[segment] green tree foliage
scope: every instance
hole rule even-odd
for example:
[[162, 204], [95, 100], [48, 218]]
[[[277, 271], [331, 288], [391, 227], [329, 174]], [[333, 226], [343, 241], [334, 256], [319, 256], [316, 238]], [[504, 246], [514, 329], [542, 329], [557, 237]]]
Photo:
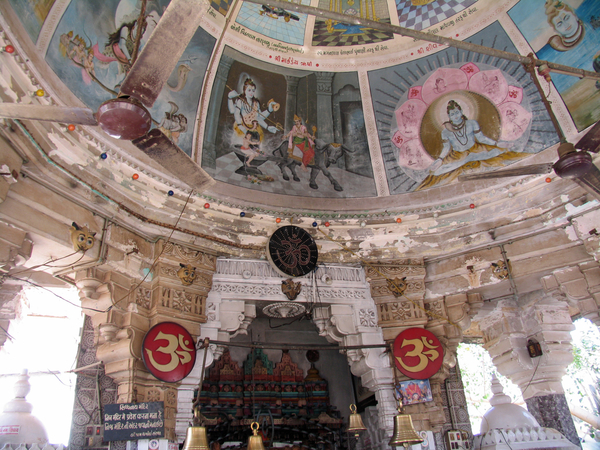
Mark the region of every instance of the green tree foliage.
[[471, 424], [474, 434], [478, 433], [483, 415], [492, 406], [488, 403], [492, 395], [491, 386], [492, 374], [494, 373], [504, 388], [504, 393], [510, 396], [514, 403], [523, 406], [524, 402], [521, 394], [519, 388], [515, 385], [507, 378], [497, 373], [488, 352], [480, 344], [469, 344], [461, 343], [458, 348], [457, 355], [460, 367]]
[[[587, 410], [596, 416], [600, 416], [600, 331], [592, 322], [586, 319], [580, 319], [574, 322], [576, 329], [571, 333], [573, 340], [573, 362], [569, 365], [566, 376], [562, 379], [568, 403], [572, 405], [576, 405]], [[587, 433], [594, 438], [599, 432], [581, 420], [574, 418], [581, 434]]]

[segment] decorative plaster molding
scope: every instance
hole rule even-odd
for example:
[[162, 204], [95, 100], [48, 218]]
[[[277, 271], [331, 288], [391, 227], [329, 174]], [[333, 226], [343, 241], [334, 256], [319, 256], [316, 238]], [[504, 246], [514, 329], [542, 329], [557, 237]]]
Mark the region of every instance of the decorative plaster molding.
[[204, 303], [205, 297], [197, 293], [193, 293], [168, 287], [160, 287], [160, 296], [157, 300], [158, 304], [162, 307], [175, 310], [182, 312], [199, 316], [203, 315]]
[[135, 299], [135, 303], [140, 306], [148, 310], [151, 308], [151, 302], [152, 290], [144, 287], [140, 287], [136, 290]]
[[216, 268], [216, 258], [213, 256], [200, 251], [188, 248], [181, 245], [170, 242], [167, 242], [164, 246], [162, 255], [171, 256], [178, 260], [182, 260], [198, 268], [206, 268], [213, 272]]
[[[416, 281], [406, 280], [406, 289], [404, 292], [405, 295], [412, 294], [410, 293], [424, 292], [425, 287], [425, 283], [422, 281]], [[393, 292], [389, 289], [388, 285], [375, 285], [371, 287], [372, 292], [377, 296], [384, 296], [393, 295]]]
[[379, 314], [379, 320], [382, 322], [403, 322], [411, 320], [420, 320], [426, 318], [424, 311], [416, 306], [413, 302], [406, 300], [405, 301], [387, 302], [378, 304], [377, 307]]
[[268, 296], [281, 297], [282, 295], [280, 286], [274, 285], [258, 285], [242, 283], [227, 283], [213, 282], [212, 291], [216, 292], [260, 296]]
[[[216, 259], [216, 270], [214, 276], [217, 280], [222, 280], [224, 276], [231, 276], [240, 277], [243, 279], [251, 279], [255, 278], [264, 279], [275, 278], [278, 284], [284, 277], [273, 269], [271, 265], [266, 261], [246, 260], [223, 258]], [[325, 275], [329, 275], [333, 283], [338, 282], [348, 282], [365, 283], [365, 270], [361, 267], [347, 267], [336, 265], [330, 265], [327, 264], [318, 266], [318, 277], [319, 285], [328, 286], [322, 279]], [[308, 279], [308, 275], [299, 279]]]
[[376, 315], [374, 309], [360, 309], [359, 312], [360, 325], [366, 327], [377, 327], [377, 320]]

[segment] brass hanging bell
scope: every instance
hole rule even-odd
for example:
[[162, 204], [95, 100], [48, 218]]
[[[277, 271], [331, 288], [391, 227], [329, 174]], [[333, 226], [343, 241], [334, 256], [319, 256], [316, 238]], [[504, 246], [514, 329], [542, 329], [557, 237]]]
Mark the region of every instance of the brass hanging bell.
[[206, 428], [202, 425], [205, 418], [200, 412], [199, 408], [194, 408], [194, 415], [193, 426], [188, 427], [184, 446], [182, 450], [210, 450], [208, 441]]
[[252, 422], [251, 427], [253, 435], [248, 437], [247, 450], [265, 450], [263, 443], [262, 436], [258, 435], [259, 424], [256, 422]]
[[357, 439], [359, 436], [359, 434], [366, 430], [365, 426], [360, 415], [356, 412], [357, 410], [356, 405], [352, 404], [350, 406], [351, 414], [349, 417], [348, 433], [354, 433], [354, 435]]
[[201, 426], [191, 426], [187, 428], [187, 433], [183, 450], [210, 450], [208, 443], [207, 432], [205, 427]]
[[421, 443], [424, 439], [420, 437], [414, 428], [411, 416], [406, 414], [399, 414], [395, 416], [394, 425], [394, 432], [392, 438], [388, 444], [393, 447], [398, 446], [403, 446], [406, 448], [413, 445]]

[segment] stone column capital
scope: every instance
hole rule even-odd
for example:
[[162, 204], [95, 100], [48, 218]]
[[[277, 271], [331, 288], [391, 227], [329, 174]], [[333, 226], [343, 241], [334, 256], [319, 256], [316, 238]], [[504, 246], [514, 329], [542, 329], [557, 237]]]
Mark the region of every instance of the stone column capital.
[[[520, 305], [512, 298], [498, 301], [494, 310], [478, 323], [483, 334], [484, 346], [489, 353], [497, 370], [520, 387], [525, 399], [536, 396], [563, 393], [561, 379], [572, 359], [571, 337], [570, 332], [573, 328], [567, 304], [540, 291], [522, 296], [519, 300]], [[527, 343], [530, 338], [540, 343], [544, 354], [540, 357], [531, 358], [527, 350]]]

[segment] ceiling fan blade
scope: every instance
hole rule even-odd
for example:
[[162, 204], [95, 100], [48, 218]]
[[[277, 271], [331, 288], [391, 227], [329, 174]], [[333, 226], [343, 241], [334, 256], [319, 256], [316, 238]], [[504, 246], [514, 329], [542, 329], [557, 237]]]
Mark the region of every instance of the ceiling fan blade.
[[589, 171], [587, 171], [584, 175], [571, 179], [576, 182], [587, 191], [593, 195], [600, 200], [600, 170], [593, 164]]
[[121, 93], [136, 98], [148, 107], [152, 106], [197, 29], [201, 18], [208, 9], [208, 3], [204, 0], [171, 0], [171, 1], [121, 86]]
[[575, 148], [590, 152], [597, 153], [600, 151], [600, 120], [575, 144]]
[[503, 170], [491, 171], [479, 173], [463, 175], [459, 175], [459, 180], [463, 181], [498, 178], [529, 175], [542, 174], [550, 173], [553, 167], [553, 163], [546, 163], [542, 164], [531, 165], [517, 168], [511, 168]]
[[48, 121], [69, 124], [90, 125], [94, 126], [98, 124], [92, 110], [86, 108], [38, 105], [7, 103], [0, 103], [0, 118]]
[[207, 173], [158, 129], [152, 129], [146, 135], [132, 141], [132, 143], [157, 162], [172, 174], [192, 188], [195, 192], [200, 193], [215, 183], [212, 177]]

